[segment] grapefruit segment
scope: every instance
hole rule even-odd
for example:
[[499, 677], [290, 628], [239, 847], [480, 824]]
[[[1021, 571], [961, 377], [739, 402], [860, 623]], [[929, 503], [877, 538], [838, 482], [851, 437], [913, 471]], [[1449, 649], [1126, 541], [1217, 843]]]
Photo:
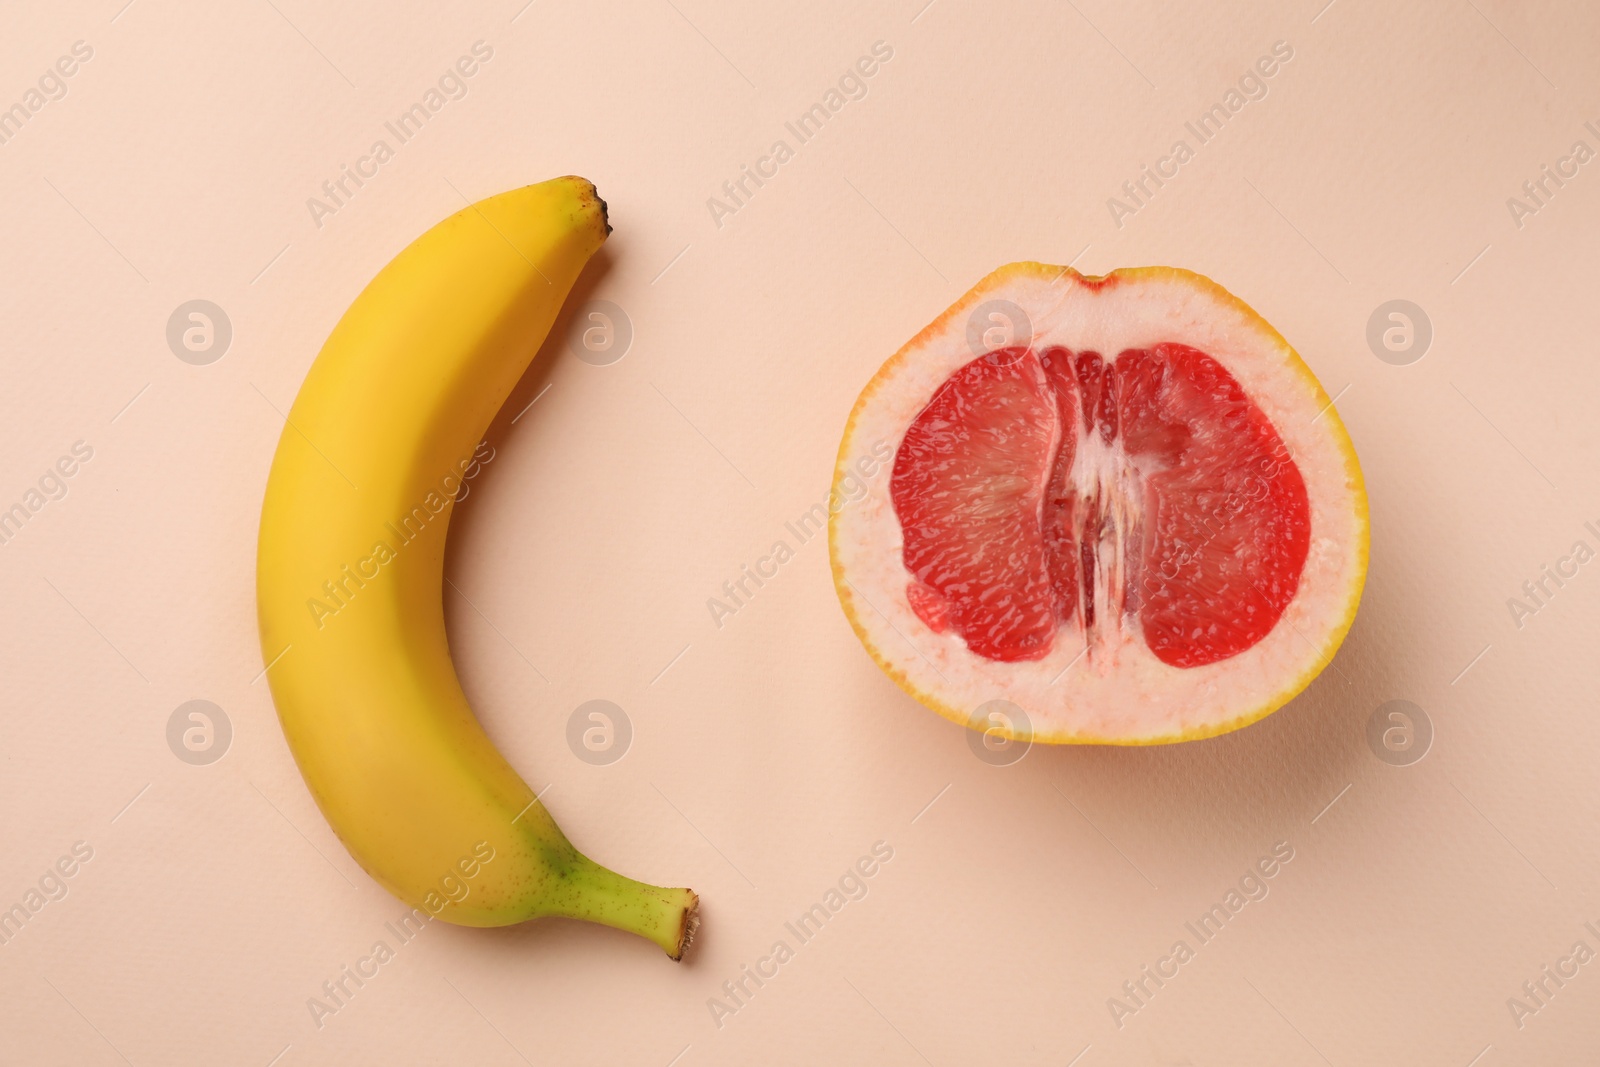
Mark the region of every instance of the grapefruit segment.
[[[1204, 277], [1172, 268], [1143, 268], [1087, 280], [1069, 269], [1015, 263], [994, 273], [885, 364], [857, 401], [840, 451], [840, 476], [877, 444], [895, 449], [891, 475], [872, 484], [865, 499], [832, 514], [829, 537], [840, 600], [869, 653], [912, 695], [959, 722], [996, 697], [1026, 710], [1030, 738], [1144, 744], [1215, 734], [1260, 718], [1300, 691], [1331, 657], [1353, 618], [1366, 569], [1366, 499], [1355, 454], [1324, 390], [1286, 342], [1250, 309]], [[1028, 321], [1027, 343], [981, 352], [969, 347], [968, 317], [1003, 300]], [[858, 611], [858, 596], [886, 611]]]
[[943, 618], [977, 655], [1001, 662], [1034, 658], [1048, 651], [1055, 627], [1053, 598], [1047, 573], [1039, 507], [1059, 435], [1054, 403], [1037, 356], [1030, 351], [1004, 350], [973, 359], [945, 381], [906, 432], [896, 454], [892, 478], [895, 506], [904, 531], [904, 562], [915, 584], [914, 605]]
[[[1310, 543], [1309, 504], [1303, 479], [1277, 432], [1228, 371], [1209, 355], [1182, 344], [1162, 344], [1149, 351], [1126, 351], [1117, 362], [1132, 367], [1127, 408], [1131, 453], [1156, 460], [1147, 491], [1150, 520], [1139, 573], [1139, 616], [1145, 641], [1157, 658], [1175, 667], [1190, 668], [1236, 656], [1261, 640], [1278, 622], [1297, 589]], [[1134, 429], [1147, 422], [1157, 428], [1152, 434], [1134, 435]], [[1170, 427], [1187, 427], [1182, 443]]]

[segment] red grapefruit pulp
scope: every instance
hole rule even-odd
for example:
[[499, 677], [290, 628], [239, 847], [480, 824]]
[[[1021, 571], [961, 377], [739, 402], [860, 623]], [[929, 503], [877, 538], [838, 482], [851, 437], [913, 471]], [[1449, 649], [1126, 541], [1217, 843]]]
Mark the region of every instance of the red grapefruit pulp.
[[1309, 544], [1309, 507], [1303, 480], [1269, 422], [1216, 360], [1190, 347], [1170, 344], [1123, 352], [1110, 362], [1092, 351], [1005, 349], [975, 359], [949, 377], [906, 433], [896, 456], [890, 492], [905, 535], [904, 560], [914, 582], [907, 595], [918, 615], [936, 631], [951, 624], [974, 653], [999, 661], [1036, 658], [1048, 652], [1058, 630], [1075, 618], [1087, 633], [1135, 616], [1152, 651], [1171, 666], [1191, 667], [1232, 656], [1256, 643], [1275, 625], [1296, 588]]
[[[895, 448], [893, 465], [860, 502], [837, 511], [831, 529], [836, 581], [848, 616], [871, 653], [912, 694], [959, 722], [997, 698], [1018, 706], [1023, 724], [1005, 731], [1046, 740], [1144, 743], [1219, 733], [1264, 715], [1304, 687], [1331, 656], [1353, 617], [1366, 564], [1366, 504], [1354, 452], [1322, 388], [1281, 337], [1241, 303], [1201, 276], [1168, 268], [1120, 271], [1098, 280], [1034, 263], [998, 270], [886, 364], [858, 401], [841, 451], [839, 472], [862, 473], [858, 457], [881, 440]], [[991, 347], [970, 319], [1003, 308], [1016, 336]]]

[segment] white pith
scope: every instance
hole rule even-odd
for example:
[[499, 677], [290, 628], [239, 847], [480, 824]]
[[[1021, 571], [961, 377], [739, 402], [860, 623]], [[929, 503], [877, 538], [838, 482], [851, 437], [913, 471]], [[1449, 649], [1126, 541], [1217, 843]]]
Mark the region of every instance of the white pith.
[[[1129, 570], [1137, 566], [1138, 548], [1142, 540], [1144, 511], [1143, 473], [1139, 458], [1128, 455], [1120, 435], [1107, 443], [1097, 429], [1085, 426], [1080, 432], [1070, 472], [1075, 493], [1072, 521], [1073, 543], [1082, 545], [1093, 510], [1098, 510], [1102, 523], [1095, 544], [1095, 566], [1093, 574], [1080, 574], [1079, 601], [1074, 617], [1075, 632], [1058, 634], [1058, 640], [1079, 637], [1087, 664], [1096, 668], [1121, 641], [1124, 626], [1136, 622], [1124, 613], [1124, 592], [1129, 586]], [[1081, 623], [1089, 616], [1088, 603], [1094, 604], [1094, 620], [1085, 635]]]
[[[963, 718], [991, 700], [1006, 699], [1023, 709], [1029, 722], [1015, 732], [1041, 740], [1151, 741], [1209, 734], [1265, 713], [1294, 693], [1331, 659], [1359, 597], [1366, 550], [1366, 507], [1359, 475], [1337, 414], [1290, 347], [1255, 316], [1204, 283], [1161, 275], [1134, 275], [1097, 289], [1069, 273], [1058, 280], [1020, 272], [966, 298], [968, 307], [993, 298], [1013, 301], [1029, 315], [1035, 351], [1058, 345], [1074, 352], [1093, 350], [1110, 359], [1127, 349], [1177, 341], [1208, 353], [1228, 370], [1275, 427], [1305, 481], [1311, 512], [1311, 544], [1296, 594], [1267, 637], [1240, 654], [1206, 666], [1179, 669], [1161, 662], [1145, 646], [1136, 621], [1111, 612], [1112, 626], [1098, 615], [1092, 654], [1087, 655], [1081, 610], [1058, 634], [1050, 653], [1037, 660], [1001, 664], [973, 654], [955, 632], [935, 633], [910, 609], [904, 590], [912, 577], [903, 565], [903, 542], [886, 475], [868, 481], [866, 495], [833, 517], [833, 555], [848, 607], [867, 644], [908, 689], [925, 696], [946, 715]], [[941, 384], [975, 355], [967, 345], [966, 318], [960, 308], [890, 363], [862, 396], [840, 453], [841, 468], [854, 465], [881, 441], [892, 450]], [[1081, 499], [1093, 493], [1123, 531], [1138, 525], [1141, 477], [1119, 445], [1088, 434], [1071, 471]], [[1121, 588], [1122, 536], [1109, 536], [1096, 562], [1096, 605]]]

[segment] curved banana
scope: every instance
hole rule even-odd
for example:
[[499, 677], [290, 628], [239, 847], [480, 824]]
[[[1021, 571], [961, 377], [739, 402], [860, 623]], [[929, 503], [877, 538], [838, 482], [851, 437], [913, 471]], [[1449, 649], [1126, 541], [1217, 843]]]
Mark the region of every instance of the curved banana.
[[347, 309], [312, 366], [288, 417], [269, 476], [260, 527], [257, 580], [259, 624], [273, 697], [289, 746], [321, 811], [357, 862], [400, 900], [454, 924], [495, 927], [549, 914], [579, 918], [639, 933], [679, 959], [694, 930], [698, 899], [691, 890], [653, 887], [618, 875], [581, 855], [484, 733], [465, 698], [451, 661], [442, 606], [443, 562], [451, 508], [487, 427], [534, 356], [581, 269], [610, 232], [604, 203], [585, 179], [565, 177], [504, 193], [466, 208], [427, 231], [384, 268]]

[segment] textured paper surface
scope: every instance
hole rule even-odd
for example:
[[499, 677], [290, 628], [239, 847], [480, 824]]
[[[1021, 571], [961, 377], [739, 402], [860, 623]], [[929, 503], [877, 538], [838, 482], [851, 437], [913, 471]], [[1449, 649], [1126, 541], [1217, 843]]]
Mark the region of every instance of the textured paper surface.
[[[41, 904], [0, 949], [0, 1062], [24, 1064], [636, 1063], [641, 1064], [1534, 1064], [1586, 1062], [1600, 1040], [1599, 953], [1596, 648], [1600, 585], [1600, 511], [1596, 458], [1600, 97], [1593, 59], [1600, 15], [1580, 4], [1447, 3], [1017, 4], [740, 5], [710, 0], [453, 4], [109, 1], [13, 7], [0, 16], [0, 107], [23, 106], [0, 146], [5, 384], [0, 432], [0, 506], [41, 504], [0, 549], [5, 711], [0, 906]], [[1009, 767], [977, 759], [965, 732], [905, 698], [864, 655], [835, 602], [823, 538], [801, 541], [787, 526], [825, 498], [841, 426], [858, 390], [885, 357], [994, 266], [1019, 258], [1074, 263], [1084, 271], [1169, 262], [1213, 276], [1283, 331], [1337, 398], [1369, 480], [1373, 559], [1362, 610], [1336, 662], [1295, 702], [1254, 727], [1211, 741], [1145, 750], [1035, 748]], [[608, 866], [703, 894], [703, 938], [681, 967], [629, 935], [560, 921], [490, 932], [432, 926], [404, 945], [385, 927], [404, 911], [350, 860], [316, 810], [288, 754], [268, 696], [252, 613], [255, 529], [270, 455], [307, 367], [348, 301], [406, 241], [468, 200], [566, 172], [594, 179], [617, 230], [573, 299], [621, 308], [632, 338], [614, 363], [568, 344], [569, 313], [489, 435], [496, 453], [454, 521], [447, 612], [461, 677], [488, 730], [582, 849]], [[587, 763], [567, 744], [569, 718], [591, 699], [624, 709], [632, 737], [621, 760]], [[1369, 719], [1390, 700], [1411, 701], [1432, 728], [1430, 751], [1413, 765], [1368, 738]], [[804, 944], [787, 929], [879, 841], [893, 856]], [[226, 351], [193, 351], [168, 342], [168, 319], [194, 299], [219, 307], [232, 331]], [[1187, 930], [1276, 847], [1293, 855], [1209, 942]], [[707, 603], [782, 540], [793, 556], [720, 627]], [[307, 1005], [383, 940], [395, 955], [329, 1015]], [[194, 699], [217, 706], [210, 750], [169, 746], [168, 721]], [[1408, 301], [1413, 347], [1396, 351], [1369, 344], [1369, 322], [1393, 300]], [[805, 142], [787, 127], [833, 91], [839, 106]], [[1220, 103], [1229, 118], [1205, 143], [1185, 127]], [[386, 127], [421, 102], [428, 121], [404, 142]], [[858, 83], [845, 79], [877, 41], [892, 55]], [[478, 41], [493, 54], [458, 82], [445, 77]], [[1131, 198], [1145, 166], [1177, 173]], [[1293, 56], [1248, 79], [1279, 41]], [[745, 166], [769, 175], [730, 201]], [[330, 198], [345, 166], [370, 175]]]

